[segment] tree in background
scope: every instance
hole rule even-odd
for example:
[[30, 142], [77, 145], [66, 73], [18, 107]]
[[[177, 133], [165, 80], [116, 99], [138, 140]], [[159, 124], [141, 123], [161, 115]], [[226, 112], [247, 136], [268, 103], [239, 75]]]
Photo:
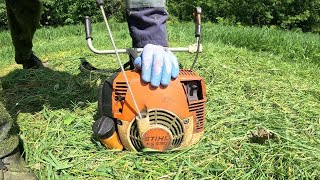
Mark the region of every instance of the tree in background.
[[[192, 18], [191, 13], [194, 7], [199, 6], [203, 7], [203, 17], [204, 21], [208, 21], [231, 25], [235, 24], [265, 26], [270, 26], [272, 25], [286, 29], [294, 29], [299, 28], [303, 31], [320, 33], [320, 0], [183, 0], [167, 0], [167, 8], [170, 15], [171, 19], [176, 19], [184, 21], [190, 21]], [[44, 9], [41, 21], [41, 25], [51, 25], [55, 26], [69, 24], [74, 24], [83, 22], [85, 16], [88, 15], [92, 17], [94, 21], [99, 21], [101, 20], [99, 12], [95, 6], [95, 0], [43, 0], [44, 4]], [[125, 16], [124, 0], [106, 0], [106, 4], [107, 14], [114, 17], [119, 20], [124, 20]], [[4, 2], [0, 1], [0, 28], [6, 27], [6, 16]]]
[[304, 31], [310, 31], [320, 33], [320, 0], [187, 0], [183, 1], [175, 0], [168, 0], [168, 12], [182, 20], [191, 20], [190, 12], [194, 6], [202, 6], [204, 14], [203, 18], [207, 21], [217, 22], [227, 24], [235, 24], [239, 23], [245, 25], [269, 26], [274, 25], [286, 29], [300, 28]]

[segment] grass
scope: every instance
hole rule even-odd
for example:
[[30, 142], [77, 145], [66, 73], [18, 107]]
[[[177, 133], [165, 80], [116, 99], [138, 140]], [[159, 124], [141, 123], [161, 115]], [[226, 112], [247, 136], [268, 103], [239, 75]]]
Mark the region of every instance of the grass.
[[[7, 31], [0, 32], [0, 43], [1, 72], [3, 92], [7, 101], [6, 106], [19, 125], [21, 138], [23, 139], [26, 158], [30, 167], [40, 179], [219, 179], [315, 179], [319, 177], [320, 171], [320, 43], [319, 35], [268, 29], [241, 27], [233, 27], [210, 24], [204, 24], [203, 41], [204, 50], [195, 69], [206, 81], [208, 99], [206, 117], [205, 134], [200, 143], [185, 149], [163, 153], [141, 153], [125, 151], [121, 152], [108, 151], [92, 138], [91, 128], [97, 108], [97, 87], [104, 78], [97, 75], [81, 73], [78, 69], [80, 58], [84, 57], [97, 66], [103, 68], [117, 68], [115, 56], [102, 56], [94, 55], [87, 49], [82, 25], [40, 29], [35, 36], [34, 50], [38, 56], [47, 61], [53, 66], [55, 70], [37, 71], [25, 71], [13, 62], [13, 52]], [[171, 46], [184, 46], [194, 41], [193, 36], [194, 26], [190, 23], [168, 23], [168, 30]], [[130, 47], [131, 44], [126, 25], [113, 23], [112, 27], [118, 47]], [[103, 38], [106, 34], [103, 24], [94, 24], [93, 28], [94, 46], [111, 49], [111, 44]], [[262, 144], [251, 142], [250, 138], [260, 127], [273, 134], [273, 138]], [[194, 55], [182, 53], [175, 53], [184, 67], [190, 67]]]

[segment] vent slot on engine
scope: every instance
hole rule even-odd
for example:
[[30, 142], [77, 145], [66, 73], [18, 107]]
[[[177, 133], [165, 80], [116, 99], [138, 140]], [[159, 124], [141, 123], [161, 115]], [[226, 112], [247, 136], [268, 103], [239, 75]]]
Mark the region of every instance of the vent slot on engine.
[[194, 71], [186, 69], [182, 69], [179, 71], [179, 75], [188, 76], [197, 76], [197, 75]]
[[196, 121], [193, 122], [195, 123], [194, 125], [195, 129], [194, 130], [195, 133], [200, 132], [204, 130], [204, 126], [205, 112], [205, 99], [204, 99], [200, 101], [194, 101], [190, 103], [189, 104], [189, 110], [190, 112], [194, 112], [196, 115]]
[[114, 100], [118, 101], [121, 101], [125, 99], [126, 93], [128, 88], [126, 82], [116, 82], [115, 93], [115, 97], [116, 99]]
[[[180, 146], [183, 140], [184, 136], [184, 131], [183, 126], [178, 117], [166, 111], [162, 110], [150, 110], [149, 113], [150, 126], [155, 125], [160, 125], [165, 127], [168, 128], [173, 136], [172, 144], [171, 144], [170, 148], [176, 148]], [[134, 121], [131, 127], [130, 132], [130, 139], [132, 144], [137, 151], [138, 151], [144, 148], [143, 147], [141, 139], [139, 135], [139, 134], [136, 121]]]

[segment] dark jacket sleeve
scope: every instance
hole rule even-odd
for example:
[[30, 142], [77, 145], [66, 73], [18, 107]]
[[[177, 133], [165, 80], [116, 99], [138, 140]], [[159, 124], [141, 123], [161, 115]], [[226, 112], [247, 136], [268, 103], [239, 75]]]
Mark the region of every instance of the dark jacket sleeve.
[[168, 41], [166, 29], [166, 22], [168, 14], [164, 7], [143, 7], [139, 8], [127, 8], [127, 20], [129, 28], [131, 39], [132, 37], [132, 46], [136, 48], [141, 48], [148, 44], [160, 45], [166, 47], [168, 46]]

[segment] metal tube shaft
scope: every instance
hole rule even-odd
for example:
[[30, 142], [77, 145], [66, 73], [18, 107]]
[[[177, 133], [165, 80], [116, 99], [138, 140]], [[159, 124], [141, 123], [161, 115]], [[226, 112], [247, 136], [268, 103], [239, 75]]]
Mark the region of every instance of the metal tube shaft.
[[[88, 48], [89, 46], [90, 50], [97, 54], [116, 54], [116, 51], [114, 50], [100, 50], [96, 49], [93, 45], [92, 40], [93, 39], [89, 38], [87, 40]], [[167, 48], [171, 51], [174, 52], [194, 52], [192, 51], [191, 50], [189, 46], [189, 48], [187, 47], [175, 47], [171, 48]], [[120, 55], [121, 54], [127, 53], [127, 50], [125, 49], [117, 49], [117, 51]], [[137, 48], [137, 52], [139, 53], [142, 52], [143, 48]]]

